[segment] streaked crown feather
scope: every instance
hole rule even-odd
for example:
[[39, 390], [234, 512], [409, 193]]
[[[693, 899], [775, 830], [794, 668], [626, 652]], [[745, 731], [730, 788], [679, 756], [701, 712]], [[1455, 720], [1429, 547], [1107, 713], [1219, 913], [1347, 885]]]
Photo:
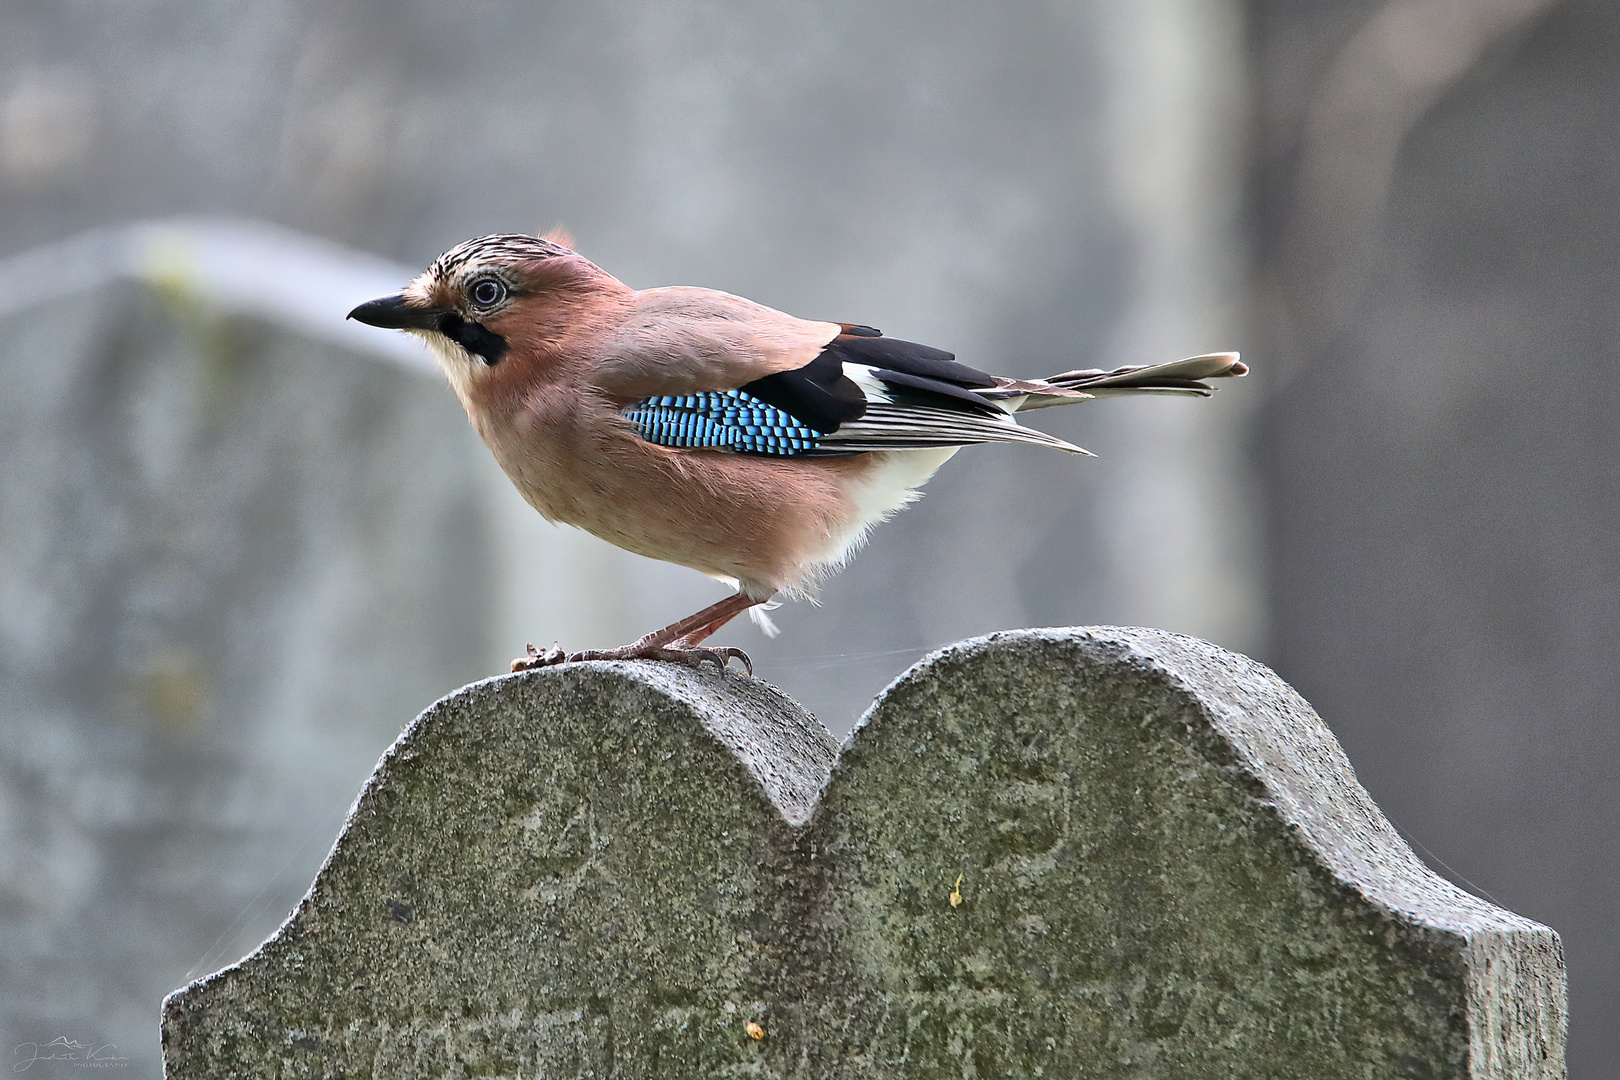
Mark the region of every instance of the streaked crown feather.
[[452, 280], [467, 267], [486, 263], [499, 265], [554, 257], [571, 254], [570, 249], [549, 239], [520, 234], [493, 234], [463, 242], [442, 254], [431, 265], [428, 272], [432, 278], [442, 281]]

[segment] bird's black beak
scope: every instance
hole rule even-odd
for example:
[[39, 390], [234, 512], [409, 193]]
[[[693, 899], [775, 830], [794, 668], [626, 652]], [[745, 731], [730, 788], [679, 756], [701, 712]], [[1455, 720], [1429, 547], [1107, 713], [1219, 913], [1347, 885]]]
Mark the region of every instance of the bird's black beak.
[[409, 303], [403, 295], [395, 295], [366, 302], [354, 308], [347, 317], [375, 327], [393, 329], [435, 330], [439, 328], [441, 318], [445, 313], [437, 308], [416, 306]]

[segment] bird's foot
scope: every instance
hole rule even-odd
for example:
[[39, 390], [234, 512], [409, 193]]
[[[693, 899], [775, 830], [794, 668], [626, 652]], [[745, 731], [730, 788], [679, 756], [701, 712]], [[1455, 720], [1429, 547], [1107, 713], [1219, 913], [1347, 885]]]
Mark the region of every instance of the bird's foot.
[[517, 672], [566, 663], [593, 660], [654, 660], [682, 663], [697, 669], [705, 661], [712, 661], [723, 670], [734, 657], [742, 662], [748, 674], [752, 675], [751, 659], [743, 650], [732, 647], [714, 647], [687, 645], [678, 640], [664, 645], [637, 642], [612, 650], [589, 650], [566, 654], [557, 646], [541, 652], [531, 644], [527, 646], [527, 655], [513, 660], [512, 671]]
[[689, 645], [676, 641], [665, 645], [637, 643], [610, 650], [590, 650], [571, 654], [566, 657], [568, 662], [587, 660], [656, 660], [682, 663], [697, 669], [706, 660], [712, 661], [723, 670], [732, 658], [740, 659], [749, 675], [753, 675], [751, 660], [743, 650], [724, 646], [716, 647]]

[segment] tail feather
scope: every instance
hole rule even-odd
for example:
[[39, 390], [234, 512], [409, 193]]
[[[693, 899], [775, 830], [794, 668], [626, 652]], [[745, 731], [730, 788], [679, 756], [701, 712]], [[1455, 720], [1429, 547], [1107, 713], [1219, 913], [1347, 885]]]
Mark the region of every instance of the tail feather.
[[[1065, 372], [1044, 381], [1067, 390], [1078, 390], [1096, 397], [1143, 393], [1176, 393], [1208, 397], [1215, 390], [1203, 380], [1216, 378], [1241, 377], [1249, 372], [1235, 351], [1202, 355], [1162, 365], [1123, 367], [1108, 371], [1100, 369], [1084, 369]], [[1024, 408], [1064, 403], [1060, 400], [1044, 401], [1032, 399]]]

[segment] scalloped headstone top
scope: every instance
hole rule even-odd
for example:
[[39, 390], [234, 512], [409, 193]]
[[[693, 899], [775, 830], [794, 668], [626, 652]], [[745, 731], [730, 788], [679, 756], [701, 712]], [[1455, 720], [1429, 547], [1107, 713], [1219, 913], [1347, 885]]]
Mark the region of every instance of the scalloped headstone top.
[[310, 893], [279, 933], [245, 961], [170, 995], [162, 1024], [167, 1076], [588, 1077], [1563, 1077], [1564, 1000], [1562, 954], [1554, 932], [1462, 892], [1424, 868], [1371, 802], [1329, 731], [1300, 697], [1263, 666], [1194, 639], [1150, 630], [1096, 628], [997, 634], [927, 658], [884, 694], [842, 753], [823, 728], [773, 688], [741, 676], [652, 664], [577, 664], [474, 684], [424, 712], [382, 761]]

